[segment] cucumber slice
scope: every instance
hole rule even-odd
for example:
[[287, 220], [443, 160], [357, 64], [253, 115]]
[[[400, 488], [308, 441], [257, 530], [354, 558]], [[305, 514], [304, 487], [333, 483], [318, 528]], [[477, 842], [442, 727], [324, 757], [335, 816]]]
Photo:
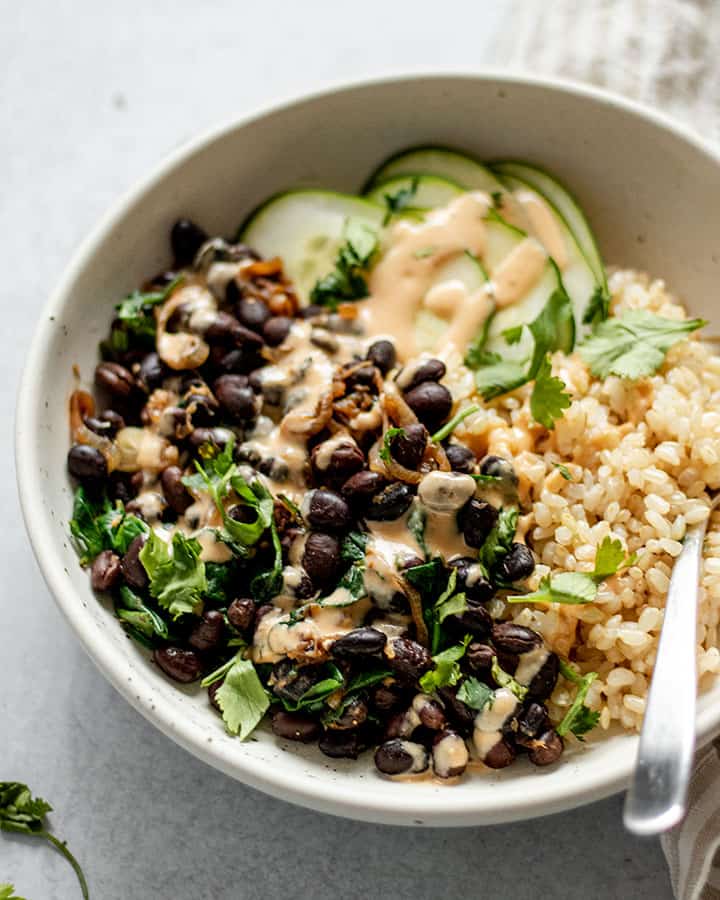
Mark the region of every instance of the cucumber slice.
[[308, 303], [310, 293], [316, 282], [334, 269], [337, 253], [344, 240], [344, 231], [348, 219], [357, 220], [379, 230], [385, 214], [376, 204], [359, 197], [324, 191], [298, 190], [275, 196], [253, 214], [242, 229], [240, 239], [264, 256], [280, 256], [283, 260], [285, 273], [293, 282], [301, 303]]
[[403, 191], [411, 192], [408, 205], [409, 209], [430, 209], [447, 205], [452, 200], [464, 192], [462, 187], [446, 179], [429, 175], [409, 175], [389, 179], [380, 183], [365, 195], [365, 198], [383, 207], [387, 207], [386, 197], [392, 197]]
[[536, 190], [560, 215], [564, 219], [578, 246], [585, 257], [596, 278], [598, 284], [607, 287], [606, 276], [603, 263], [592, 231], [582, 210], [570, 192], [550, 174], [535, 166], [517, 161], [503, 161], [492, 164], [492, 169], [502, 179], [513, 178]]
[[[454, 282], [459, 282], [464, 290], [471, 293], [482, 287], [489, 279], [481, 261], [467, 251], [444, 264], [438, 271], [429, 292], [442, 285], [450, 285]], [[449, 327], [449, 322], [428, 308], [423, 308], [418, 311], [415, 321], [415, 340], [419, 351], [432, 351]]]
[[503, 190], [504, 186], [497, 176], [486, 167], [470, 157], [453, 150], [440, 147], [420, 147], [401, 152], [390, 158], [377, 169], [369, 179], [363, 191], [368, 192], [379, 184], [397, 176], [405, 176], [420, 173], [436, 176], [447, 179], [468, 190], [482, 190], [490, 193]]

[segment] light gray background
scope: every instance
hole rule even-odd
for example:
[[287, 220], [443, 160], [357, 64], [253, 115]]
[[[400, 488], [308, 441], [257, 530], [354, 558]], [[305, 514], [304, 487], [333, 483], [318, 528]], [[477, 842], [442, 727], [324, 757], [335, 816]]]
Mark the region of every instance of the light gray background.
[[[0, 779], [25, 781], [57, 807], [51, 823], [83, 863], [94, 900], [222, 900], [226, 898], [426, 898], [483, 897], [663, 900], [672, 896], [658, 843], [632, 839], [621, 831], [619, 798], [528, 824], [482, 829], [414, 831], [341, 821], [271, 800], [220, 775], [166, 740], [116, 695], [85, 656], [52, 603], [27, 546], [15, 492], [12, 457], [13, 401], [25, 354], [41, 306], [75, 246], [110, 203], [172, 148], [207, 126], [282, 96], [308, 91], [331, 81], [401, 71], [471, 69], [481, 65], [502, 22], [506, 2], [447, 0], [441, 3], [321, 0], [214, 0], [105, 3], [100, 0], [0, 0], [0, 289], [3, 316], [0, 394], [0, 450], [5, 476], [0, 483], [2, 526], [0, 586]], [[26, 838], [0, 837], [0, 881], [10, 880], [27, 900], [62, 900], [79, 896], [71, 870], [58, 855]]]

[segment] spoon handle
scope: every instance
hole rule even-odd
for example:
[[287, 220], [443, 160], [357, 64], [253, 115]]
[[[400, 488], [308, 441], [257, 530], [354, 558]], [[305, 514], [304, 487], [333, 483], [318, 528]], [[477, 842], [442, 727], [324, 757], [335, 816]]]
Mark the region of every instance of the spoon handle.
[[624, 824], [629, 831], [639, 835], [653, 835], [667, 831], [679, 822], [684, 816], [694, 753], [697, 679], [696, 664], [696, 625], [703, 541], [707, 524], [703, 522], [687, 529], [683, 548], [674, 565], [667, 596], [663, 625], [643, 723], [635, 772], [624, 806]]

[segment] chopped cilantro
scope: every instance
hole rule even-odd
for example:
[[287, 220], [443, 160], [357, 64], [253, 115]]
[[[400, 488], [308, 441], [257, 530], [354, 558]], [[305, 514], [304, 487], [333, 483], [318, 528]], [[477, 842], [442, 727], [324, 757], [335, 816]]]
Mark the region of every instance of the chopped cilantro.
[[310, 295], [311, 302], [335, 310], [340, 302], [363, 299], [369, 294], [365, 275], [371, 264], [378, 247], [377, 232], [367, 224], [359, 220], [347, 219], [344, 231], [344, 243], [339, 250], [336, 258], [335, 269], [316, 283]]
[[282, 590], [282, 547], [276, 524], [273, 518], [270, 524], [271, 537], [274, 554], [272, 568], [256, 573], [251, 582], [251, 592], [253, 597], [260, 602], [268, 602]]
[[593, 293], [586, 309], [583, 315], [582, 322], [586, 325], [595, 325], [608, 319], [610, 308], [610, 297], [605, 287], [601, 285], [597, 285]]
[[591, 335], [579, 346], [579, 353], [595, 376], [602, 378], [612, 375], [631, 380], [635, 380], [651, 375], [660, 368], [669, 349], [688, 334], [704, 326], [706, 322], [700, 318], [680, 320], [665, 318], [642, 309], [625, 311], [622, 316], [609, 319], [596, 324]]
[[383, 198], [386, 206], [386, 213], [382, 224], [387, 225], [393, 216], [412, 206], [419, 184], [419, 176], [414, 176], [409, 186], [398, 189], [394, 194], [384, 194]]
[[364, 561], [368, 540], [368, 536], [365, 532], [351, 531], [346, 535], [341, 546], [341, 558], [347, 561], [356, 562]]
[[175, 618], [190, 613], [198, 615], [202, 612], [203, 596], [207, 588], [204, 562], [200, 559], [201, 547], [196, 539], [186, 537], [180, 532], [175, 532], [170, 545], [155, 532], [151, 530], [148, 539], [139, 554], [140, 560], [150, 580], [150, 594]]
[[121, 585], [115, 603], [115, 613], [128, 633], [142, 644], [149, 647], [155, 647], [155, 638], [162, 640], [167, 640], [169, 636], [167, 624], [159, 613], [150, 607], [142, 598], [126, 585]]
[[563, 411], [571, 405], [571, 396], [564, 390], [565, 386], [563, 381], [557, 377], [552, 375], [550, 357], [548, 353], [544, 358], [535, 377], [535, 381], [530, 398], [530, 408], [534, 420], [550, 430], [554, 428], [555, 420], [562, 417]]
[[244, 649], [241, 649], [224, 674], [224, 681], [215, 694], [215, 699], [220, 707], [227, 730], [234, 735], [238, 735], [242, 741], [256, 728], [269, 707], [270, 703], [267, 693], [251, 661], [243, 658]]
[[500, 356], [485, 349], [489, 336], [489, 332], [497, 310], [493, 308], [485, 320], [477, 337], [471, 342], [466, 351], [464, 361], [465, 365], [469, 368], [474, 369], [500, 362]]
[[118, 499], [113, 505], [105, 494], [98, 498], [91, 498], [82, 486], [75, 493], [73, 508], [73, 517], [69, 524], [72, 540], [83, 566], [89, 564], [102, 550], [111, 550], [124, 555], [134, 537], [149, 530], [147, 524], [139, 517], [126, 513], [122, 502]]
[[488, 573], [504, 558], [509, 551], [515, 535], [519, 513], [517, 507], [512, 506], [501, 508], [496, 525], [488, 535], [479, 552], [478, 561]]
[[457, 684], [461, 676], [459, 661], [464, 655], [472, 636], [466, 635], [462, 642], [447, 649], [433, 656], [434, 668], [423, 675], [420, 679], [420, 686], [424, 692], [431, 693], [441, 687], [450, 686]]
[[497, 657], [493, 657], [491, 672], [493, 678], [500, 687], [508, 688], [520, 701], [524, 700], [528, 692], [528, 687], [519, 683], [508, 673], [501, 668], [498, 662]]
[[557, 733], [562, 737], [571, 731], [580, 741], [584, 740], [583, 735], [593, 729], [599, 722], [600, 713], [589, 709], [584, 702], [591, 684], [598, 676], [596, 672], [590, 672], [583, 676], [572, 668], [568, 663], [560, 659], [560, 672], [565, 678], [578, 685], [577, 693], [572, 704], [556, 729]]
[[560, 473], [563, 478], [567, 481], [573, 482], [573, 477], [569, 470], [564, 464], [558, 463], [553, 463], [553, 465]]
[[492, 705], [494, 698], [494, 692], [492, 688], [475, 678], [470, 676], [463, 680], [457, 692], [457, 699], [474, 710], [481, 711], [488, 705]]

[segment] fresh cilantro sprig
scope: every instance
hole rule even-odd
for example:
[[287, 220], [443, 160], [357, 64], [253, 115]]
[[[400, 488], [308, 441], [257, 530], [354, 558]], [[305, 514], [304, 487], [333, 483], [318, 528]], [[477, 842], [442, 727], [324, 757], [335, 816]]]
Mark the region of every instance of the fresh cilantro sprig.
[[499, 362], [501, 358], [498, 354], [487, 351], [486, 347], [489, 337], [490, 328], [495, 317], [497, 311], [494, 306], [484, 321], [479, 333], [466, 350], [464, 364], [471, 369], [477, 369], [484, 366]]
[[421, 689], [426, 693], [432, 693], [439, 688], [457, 684], [461, 677], [461, 672], [459, 661], [464, 655], [472, 637], [467, 634], [460, 643], [452, 646], [432, 657], [434, 668], [423, 674], [419, 681]]
[[591, 573], [567, 572], [543, 578], [537, 591], [523, 595], [510, 596], [506, 600], [511, 603], [541, 603], [586, 604], [596, 600], [599, 584], [619, 571], [634, 564], [638, 554], [626, 555], [619, 540], [606, 536], [597, 550], [594, 568]]
[[463, 680], [457, 692], [457, 699], [474, 710], [481, 711], [487, 706], [492, 706], [494, 700], [495, 692], [486, 684], [471, 676]]
[[13, 885], [8, 883], [3, 883], [5, 884], [0, 884], [0, 900], [25, 900], [25, 898], [22, 898], [15, 894], [15, 889]]
[[571, 731], [579, 740], [584, 741], [583, 736], [598, 724], [600, 716], [600, 712], [590, 710], [584, 703], [590, 686], [599, 675], [595, 672], [590, 672], [583, 676], [564, 660], [560, 659], [559, 665], [561, 674], [566, 678], [578, 686], [575, 698], [569, 709], [555, 730], [561, 737]]
[[87, 883], [81, 867], [64, 842], [55, 837], [48, 829], [44, 820], [47, 813], [52, 811], [52, 806], [40, 797], [33, 798], [30, 789], [24, 784], [12, 782], [0, 782], [0, 830], [41, 838], [50, 842], [69, 862], [77, 876], [84, 900], [88, 900], [89, 894]]
[[339, 303], [362, 299], [368, 296], [368, 285], [365, 277], [379, 246], [377, 232], [366, 223], [352, 218], [347, 220], [343, 234], [344, 242], [338, 252], [333, 271], [316, 282], [311, 292], [310, 298], [312, 303], [327, 307], [332, 310], [336, 310]]
[[419, 176], [414, 176], [409, 186], [398, 189], [394, 194], [384, 194], [383, 198], [386, 208], [386, 212], [383, 221], [383, 226], [387, 225], [393, 216], [398, 214], [407, 208], [412, 206], [419, 184]]
[[490, 400], [515, 390], [527, 383], [534, 382], [530, 400], [531, 412], [536, 422], [551, 430], [556, 420], [571, 403], [570, 395], [564, 391], [565, 385], [560, 379], [552, 375], [550, 354], [558, 350], [568, 353], [572, 352], [575, 344], [575, 323], [572, 303], [556, 269], [558, 280], [558, 285], [535, 320], [525, 326], [518, 326], [505, 333], [510, 342], [517, 344], [525, 327], [533, 340], [533, 349], [530, 357], [520, 361], [504, 360], [497, 354], [488, 355], [484, 348], [486, 337], [481, 341], [480, 350], [473, 346], [466, 355], [465, 364], [476, 369], [475, 379], [477, 388], [485, 400]]
[[202, 611], [203, 597], [207, 588], [205, 565], [201, 558], [201, 544], [195, 539], [186, 537], [180, 532], [175, 532], [170, 545], [155, 532], [151, 530], [139, 556], [141, 562], [149, 578], [149, 587], [151, 596], [176, 619], [185, 614], [199, 615]]
[[669, 349], [688, 334], [708, 324], [700, 318], [680, 320], [668, 319], [644, 310], [627, 310], [622, 316], [600, 321], [594, 328], [592, 333], [579, 347], [579, 354], [589, 367], [593, 375], [602, 378], [613, 375], [630, 380], [636, 380], [654, 374], [661, 366]]
[[221, 710], [223, 720], [229, 733], [236, 735], [242, 740], [249, 736], [262, 719], [270, 704], [269, 697], [251, 661], [243, 657], [246, 648], [242, 647], [236, 656], [201, 681], [201, 686], [206, 687], [224, 678], [223, 683], [215, 694], [215, 699]]
[[126, 513], [121, 501], [117, 499], [113, 505], [105, 494], [98, 498], [91, 497], [82, 486], [75, 491], [73, 507], [73, 516], [69, 524], [72, 540], [83, 566], [88, 565], [103, 550], [111, 550], [124, 555], [135, 536], [148, 531], [148, 525], [137, 516]]
[[383, 444], [379, 452], [380, 458], [388, 465], [392, 459], [391, 447], [393, 440], [397, 437], [403, 437], [406, 433], [404, 428], [400, 427], [389, 427], [386, 431], [383, 437]]
[[451, 435], [458, 425], [471, 415], [479, 411], [480, 407], [474, 404], [472, 404], [459, 412], [430, 437], [433, 442], [441, 442]]

